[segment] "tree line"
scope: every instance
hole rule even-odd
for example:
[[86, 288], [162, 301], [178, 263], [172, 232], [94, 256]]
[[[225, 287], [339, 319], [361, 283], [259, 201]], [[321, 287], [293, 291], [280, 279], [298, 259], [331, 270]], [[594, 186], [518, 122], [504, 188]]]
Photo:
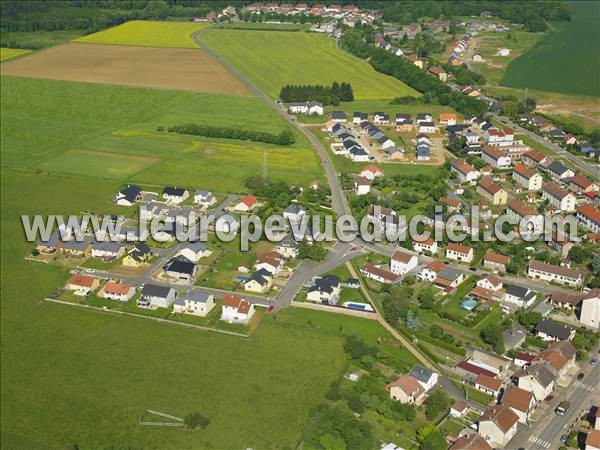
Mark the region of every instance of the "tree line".
[[331, 86], [317, 85], [287, 85], [283, 86], [278, 97], [284, 102], [293, 102], [316, 101], [320, 102], [324, 105], [338, 105], [341, 101], [345, 101], [349, 102], [354, 100], [353, 90], [351, 84], [346, 82], [339, 83], [335, 80]]
[[401, 57], [396, 56], [365, 41], [372, 32], [361, 27], [356, 27], [355, 29], [346, 31], [341, 38], [342, 47], [347, 51], [356, 56], [365, 59], [379, 72], [395, 77], [416, 90], [424, 94], [421, 100], [426, 103], [437, 102], [451, 107], [464, 115], [475, 115], [480, 116], [486, 113], [488, 109], [487, 103], [478, 99], [466, 96], [459, 92], [454, 92], [445, 83]]
[[293, 133], [288, 129], [283, 130], [278, 134], [264, 132], [251, 130], [246, 130], [229, 127], [222, 127], [206, 125], [192, 124], [185, 124], [181, 125], [173, 125], [167, 130], [171, 133], [210, 137], [252, 141], [286, 146], [293, 144], [295, 140]]

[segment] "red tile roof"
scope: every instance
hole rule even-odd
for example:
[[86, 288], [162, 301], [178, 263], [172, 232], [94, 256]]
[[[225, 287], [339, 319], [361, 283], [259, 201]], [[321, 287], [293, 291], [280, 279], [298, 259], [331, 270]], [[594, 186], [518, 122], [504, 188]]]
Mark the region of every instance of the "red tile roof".
[[591, 205], [586, 204], [578, 207], [577, 212], [593, 222], [600, 225], [600, 210], [596, 208]]
[[470, 247], [462, 245], [457, 243], [451, 242], [449, 242], [447, 246], [448, 250], [463, 254], [468, 254], [474, 250]]
[[248, 207], [252, 207], [256, 202], [257, 200], [255, 196], [248, 194], [250, 195], [247, 195], [241, 199], [241, 203], [243, 203], [247, 205]]
[[485, 421], [489, 420], [495, 423], [502, 432], [506, 433], [518, 422], [518, 418], [517, 414], [512, 411], [508, 406], [504, 405], [495, 405], [487, 410], [480, 418], [479, 421]]
[[521, 163], [518, 163], [514, 168], [514, 172], [515, 172], [528, 180], [533, 177], [536, 173], [537, 172], [535, 172], [525, 165]]
[[70, 278], [68, 283], [74, 285], [84, 287], [91, 288], [96, 280], [96, 278], [91, 276], [78, 274], [75, 274]]
[[485, 387], [494, 391], [499, 391], [502, 386], [502, 381], [494, 377], [490, 377], [489, 375], [483, 374], [479, 374], [475, 382], [476, 385], [480, 385]]
[[456, 367], [473, 374], [478, 375], [484, 374], [491, 378], [492, 378], [496, 375], [493, 372], [489, 371], [466, 361], [460, 361], [456, 366]]
[[398, 250], [392, 255], [391, 260], [396, 260], [406, 264], [410, 262], [413, 257], [414, 259], [415, 255], [399, 250]]
[[123, 283], [111, 282], [107, 282], [107, 283], [104, 288], [104, 292], [106, 293], [120, 295], [124, 295], [128, 293], [132, 287], [133, 286]]
[[506, 265], [510, 263], [510, 257], [496, 253], [490, 250], [489, 250], [485, 253], [484, 258], [485, 261], [490, 261], [498, 264], [502, 264]]

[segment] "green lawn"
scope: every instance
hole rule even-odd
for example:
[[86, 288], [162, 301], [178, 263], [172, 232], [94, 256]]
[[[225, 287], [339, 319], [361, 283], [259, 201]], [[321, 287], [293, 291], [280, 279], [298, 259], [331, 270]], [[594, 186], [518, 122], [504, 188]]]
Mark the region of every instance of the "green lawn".
[[187, 92], [129, 88], [104, 85], [8, 77], [2, 77], [2, 94], [1, 98], [2, 166], [90, 176], [158, 185], [175, 184], [192, 188], [202, 187], [220, 192], [239, 192], [244, 190], [244, 180], [250, 176], [262, 173], [264, 162], [263, 151], [267, 152], [268, 175], [273, 179], [304, 185], [323, 177], [315, 155], [306, 139], [297, 132], [294, 145], [283, 147], [244, 141], [177, 135], [155, 131], [160, 125], [165, 129], [174, 124], [192, 123], [231, 126], [276, 133], [288, 127], [282, 118], [256, 98], [215, 94], [199, 94]]
[[11, 59], [15, 57], [25, 55], [31, 53], [31, 50], [24, 49], [4, 48], [0, 48], [0, 61], [3, 61]]
[[553, 25], [554, 30], [541, 40], [530, 50], [510, 63], [501, 82], [505, 86], [536, 89], [583, 95], [600, 96], [600, 28], [598, 24], [600, 17], [600, 4], [596, 2], [571, 2], [572, 8], [572, 20], [568, 22], [561, 22]]
[[[344, 334], [356, 334], [371, 345], [379, 345], [382, 353], [397, 358], [409, 367], [415, 361], [377, 322], [347, 316], [294, 309], [284, 310], [276, 316], [267, 314], [250, 339], [227, 336], [129, 317], [106, 314], [40, 301], [68, 279], [68, 269], [24, 260], [32, 245], [24, 241], [19, 218], [20, 214], [76, 213], [84, 209], [101, 210], [117, 214], [127, 209], [107, 202], [119, 183], [32, 173], [3, 168], [1, 179], [2, 212], [1, 253], [2, 312], [1, 317], [2, 416], [1, 431], [2, 447], [14, 449], [79, 447], [84, 448], [271, 448], [294, 447], [300, 437], [310, 409], [323, 401], [324, 394], [346, 364], [342, 346]], [[197, 410], [212, 420], [204, 431], [188, 432], [177, 429], [148, 429], [137, 426], [144, 409], [153, 409], [181, 416]], [[47, 421], [52, 414], [52, 426], [39, 426]]]
[[191, 37], [193, 33], [208, 26], [209, 23], [176, 22], [140, 21], [130, 21], [120, 25], [92, 34], [74, 39], [78, 42], [101, 44], [126, 45], [160, 47], [194, 48], [198, 47]]
[[334, 81], [351, 83], [356, 99], [388, 99], [404, 95], [418, 95], [418, 93], [395, 78], [378, 73], [366, 62], [355, 58], [336, 48], [332, 39], [317, 33], [287, 33], [264, 31], [226, 30], [210, 30], [202, 34], [202, 39], [215, 51], [271, 96], [278, 97], [281, 87], [287, 84], [320, 84], [329, 85]]

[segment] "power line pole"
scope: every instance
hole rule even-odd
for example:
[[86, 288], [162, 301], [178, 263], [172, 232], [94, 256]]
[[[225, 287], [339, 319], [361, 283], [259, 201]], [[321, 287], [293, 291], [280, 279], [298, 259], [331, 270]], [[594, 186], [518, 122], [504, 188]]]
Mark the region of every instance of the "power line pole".
[[268, 167], [267, 156], [267, 152], [265, 148], [263, 148], [263, 182], [266, 187], [268, 184]]

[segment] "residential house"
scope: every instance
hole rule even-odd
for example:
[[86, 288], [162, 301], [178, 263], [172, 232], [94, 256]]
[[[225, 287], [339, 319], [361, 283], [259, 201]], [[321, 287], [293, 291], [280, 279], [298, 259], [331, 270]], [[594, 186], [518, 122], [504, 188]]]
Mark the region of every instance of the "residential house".
[[271, 251], [259, 255], [256, 261], [255, 265], [256, 269], [267, 269], [270, 273], [275, 274], [282, 268], [285, 261], [283, 255], [275, 251]]
[[372, 164], [369, 164], [362, 169], [360, 173], [361, 176], [371, 181], [375, 179], [376, 178], [382, 177], [384, 174], [383, 170], [377, 166]]
[[370, 186], [371, 184], [369, 180], [361, 176], [357, 176], [354, 180], [354, 190], [356, 195], [364, 195], [369, 193], [370, 191]]
[[412, 254], [401, 250], [398, 250], [392, 255], [390, 264], [392, 273], [399, 275], [404, 275], [417, 267], [418, 263], [418, 257]]
[[234, 211], [248, 212], [254, 209], [257, 205], [257, 199], [254, 195], [248, 194], [241, 199], [239, 203], [234, 206]]
[[506, 272], [506, 267], [510, 262], [510, 257], [496, 253], [491, 250], [487, 250], [483, 258], [483, 266], [488, 269], [499, 271]]
[[110, 299], [118, 301], [125, 302], [132, 298], [136, 291], [135, 287], [128, 284], [124, 283], [109, 281], [105, 285], [102, 289], [100, 295], [104, 298]]
[[92, 244], [91, 238], [86, 237], [82, 240], [73, 240], [63, 241], [60, 251], [71, 256], [79, 257], [83, 257], [89, 255]]
[[452, 113], [440, 113], [438, 120], [440, 124], [446, 125], [449, 126], [455, 126], [457, 122], [457, 118], [456, 114]]
[[483, 135], [484, 140], [488, 142], [488, 143], [503, 142], [513, 141], [514, 137], [514, 131], [510, 128], [496, 129], [498, 128], [490, 128], [484, 132]]
[[582, 300], [581, 305], [580, 320], [581, 324], [590, 329], [597, 330], [600, 328], [600, 289], [593, 289], [593, 290], [585, 294]]
[[179, 254], [184, 257], [189, 261], [193, 262], [197, 262], [201, 258], [210, 256], [212, 253], [205, 244], [199, 241], [195, 241], [193, 242], [186, 242], [180, 247]]
[[[585, 450], [600, 450], [600, 430], [596, 429], [592, 429], [587, 435], [586, 437], [585, 444]], [[598, 421], [598, 419], [595, 420]]]
[[599, 185], [590, 179], [580, 174], [577, 174], [568, 180], [568, 185], [570, 189], [579, 194], [584, 194], [590, 192], [596, 192], [600, 191]]
[[430, 159], [431, 153], [431, 149], [429, 145], [423, 144], [418, 144], [416, 148], [416, 160], [419, 161], [427, 161]]
[[522, 186], [529, 191], [537, 191], [541, 189], [543, 179], [541, 175], [531, 169], [523, 163], [520, 163], [515, 166], [513, 171], [512, 178], [515, 182]]
[[306, 298], [309, 301], [323, 303], [336, 304], [339, 298], [341, 291], [341, 281], [337, 276], [331, 275], [325, 275], [314, 280], [313, 285], [308, 290]]
[[413, 54], [414, 55], [410, 55], [406, 56], [406, 59], [410, 62], [416, 66], [420, 69], [423, 69], [423, 60], [422, 60], [415, 55]]
[[535, 150], [530, 150], [521, 157], [521, 161], [526, 165], [530, 167], [545, 166], [549, 160], [547, 156], [540, 152]]
[[289, 234], [279, 241], [275, 250], [286, 258], [297, 258], [299, 251], [299, 243], [294, 239], [293, 235]]
[[76, 274], [71, 276], [66, 285], [65, 288], [70, 291], [73, 291], [75, 295], [84, 296], [89, 294], [100, 286], [100, 281], [96, 278], [92, 276], [79, 274]]
[[373, 122], [376, 124], [389, 124], [389, 115], [385, 113], [381, 112], [377, 112], [373, 113]]
[[477, 281], [476, 286], [490, 291], [495, 292], [499, 291], [503, 286], [503, 281], [499, 278], [493, 275], [489, 274]]
[[331, 120], [333, 120], [339, 123], [346, 123], [347, 121], [347, 116], [345, 112], [341, 111], [333, 111], [331, 115]]
[[47, 240], [41, 239], [36, 243], [36, 249], [43, 253], [53, 253], [61, 248], [64, 242], [61, 240], [61, 236], [59, 231], [53, 231], [50, 235]]
[[150, 249], [147, 244], [143, 243], [136, 243], [127, 255], [123, 258], [122, 263], [123, 265], [128, 266], [137, 267], [146, 262], [152, 257], [152, 253]]
[[92, 245], [91, 256], [97, 258], [110, 259], [110, 260], [119, 258], [124, 255], [126, 249], [125, 245], [117, 242], [107, 241], [101, 241], [99, 242], [94, 242]]
[[450, 168], [451, 172], [456, 173], [458, 180], [462, 183], [473, 183], [479, 178], [480, 174], [472, 165], [466, 162], [462, 159], [455, 159], [451, 164]]
[[227, 234], [233, 232], [239, 228], [241, 222], [237, 218], [232, 215], [228, 214], [221, 215], [216, 221], [214, 228], [217, 233], [223, 233]]
[[377, 142], [382, 149], [386, 150], [392, 147], [395, 147], [395, 144], [393, 140], [392, 140], [386, 136], [382, 136], [381, 138], [377, 139]]
[[434, 66], [429, 68], [428, 72], [436, 77], [443, 82], [447, 82], [448, 76], [448, 75], [441, 67], [437, 66]]
[[543, 225], [544, 219], [542, 215], [525, 203], [516, 199], [514, 199], [507, 202], [507, 214], [515, 220], [519, 221], [520, 228], [524, 231], [539, 233], [543, 231]]
[[120, 190], [115, 196], [114, 201], [117, 205], [126, 206], [133, 206], [136, 202], [140, 200], [141, 196], [141, 187], [134, 185], [128, 185]]
[[516, 386], [512, 385], [505, 390], [500, 403], [507, 406], [518, 416], [518, 421], [523, 424], [527, 424], [535, 407], [535, 400], [531, 392], [525, 390]]
[[401, 131], [409, 131], [411, 130], [413, 126], [413, 122], [410, 114], [398, 113], [397, 113], [395, 117], [395, 119], [396, 131], [400, 132]]
[[507, 284], [505, 290], [505, 294], [503, 298], [503, 301], [517, 305], [522, 308], [530, 306], [536, 299], [537, 293], [529, 288], [513, 284]]
[[493, 450], [492, 446], [481, 436], [475, 433], [472, 433], [461, 436], [449, 447], [449, 450]]
[[433, 370], [419, 365], [414, 365], [410, 371], [409, 376], [413, 377], [423, 388], [427, 392], [431, 390], [437, 383], [439, 378], [439, 374]]
[[502, 380], [482, 373], [480, 373], [475, 381], [475, 388], [480, 391], [493, 396], [497, 398], [499, 394], [503, 384]]
[[163, 190], [162, 195], [163, 199], [171, 203], [178, 204], [183, 202], [189, 197], [189, 193], [186, 189], [175, 187], [166, 186]]
[[513, 377], [517, 382], [518, 387], [532, 393], [535, 401], [540, 402], [550, 395], [553, 390], [556, 376], [552, 368], [544, 361], [537, 361], [516, 372]]
[[366, 113], [358, 112], [354, 112], [353, 115], [353, 124], [358, 125], [368, 120], [368, 114]]
[[521, 352], [517, 352], [514, 358], [513, 359], [513, 363], [517, 366], [522, 368], [523, 367], [529, 365], [534, 361], [535, 357], [535, 356], [530, 354]]
[[200, 206], [207, 208], [215, 204], [217, 200], [215, 196], [210, 192], [205, 190], [197, 189], [194, 194], [194, 203]]
[[482, 149], [482, 159], [485, 163], [490, 165], [495, 168], [503, 169], [511, 167], [512, 162], [511, 157], [501, 150], [496, 147], [489, 145], [485, 145]]
[[576, 212], [576, 216], [578, 221], [581, 226], [595, 234], [600, 233], [600, 209], [597, 208], [589, 204], [585, 204], [578, 207]]
[[562, 212], [575, 212], [576, 198], [573, 194], [554, 183], [547, 183], [543, 185], [542, 199], [547, 201], [557, 209]]
[[361, 274], [366, 278], [372, 279], [379, 282], [387, 284], [393, 284], [398, 280], [398, 276], [387, 267], [379, 265], [373, 264], [369, 264], [360, 269]]
[[349, 150], [349, 155], [350, 159], [354, 162], [367, 162], [369, 159], [369, 154], [361, 147], [357, 145], [353, 145]]
[[426, 281], [432, 283], [441, 287], [450, 289], [458, 287], [466, 278], [464, 273], [453, 268], [447, 266], [441, 261], [433, 261], [419, 272], [417, 276], [421, 281]]
[[160, 307], [167, 308], [175, 301], [177, 294], [175, 290], [168, 286], [164, 286], [147, 283], [142, 288], [141, 296], [137, 301], [137, 307], [153, 308]]
[[386, 389], [390, 394], [391, 399], [398, 401], [404, 404], [422, 404], [425, 398], [425, 390], [414, 378], [409, 375], [404, 375], [386, 386]]
[[485, 178], [480, 181], [475, 191], [493, 205], [499, 205], [506, 204], [508, 197], [508, 193], [501, 187], [489, 179]]
[[464, 403], [460, 401], [457, 401], [451, 405], [450, 410], [450, 414], [452, 417], [461, 418], [465, 416], [469, 409]]
[[535, 279], [571, 286], [578, 286], [582, 283], [583, 276], [582, 272], [578, 270], [546, 263], [532, 259], [529, 264], [528, 271], [528, 276]]
[[541, 352], [534, 358], [534, 362], [539, 361], [544, 361], [550, 366], [556, 375], [557, 378], [563, 378], [574, 364], [577, 351], [573, 345], [569, 340], [564, 340], [562, 341], [555, 341], [551, 343], [549, 347]]
[[293, 222], [297, 222], [301, 221], [303, 216], [306, 214], [307, 210], [304, 206], [296, 203], [292, 203], [285, 208], [283, 212], [283, 217], [288, 220]]
[[472, 262], [474, 254], [473, 248], [452, 242], [449, 242], [446, 251], [446, 258], [457, 261], [469, 263]]
[[298, 114], [308, 114], [309, 106], [308, 107], [308, 102], [292, 102], [288, 104], [288, 109], [289, 113]]
[[191, 262], [186, 259], [182, 260], [183, 259], [174, 258], [169, 261], [163, 268], [167, 276], [174, 278], [178, 281], [183, 281], [188, 283], [192, 283], [195, 279], [198, 272], [198, 266], [192, 262]]
[[575, 331], [570, 328], [565, 326], [558, 322], [551, 319], [543, 319], [535, 326], [534, 330], [537, 336], [539, 336], [542, 340], [547, 341], [571, 340], [575, 333]]
[[315, 115], [322, 116], [324, 113], [324, 109], [322, 103], [314, 101], [310, 101], [308, 105], [308, 114], [311, 115]]
[[434, 255], [438, 252], [438, 246], [437, 242], [432, 238], [419, 238], [415, 237], [413, 240], [413, 248], [415, 252], [424, 253], [428, 252]]
[[270, 288], [272, 281], [274, 272], [269, 271], [265, 268], [260, 268], [250, 275], [244, 282], [244, 290], [247, 291], [262, 293], [266, 292]]
[[255, 312], [255, 306], [238, 295], [226, 294], [223, 298], [222, 307], [222, 311], [220, 320], [230, 323], [247, 324], [253, 316]]
[[560, 181], [567, 178], [571, 178], [576, 174], [572, 170], [567, 167], [562, 163], [558, 161], [554, 161], [546, 166], [546, 170], [555, 181]]
[[483, 437], [494, 447], [505, 447], [516, 433], [519, 417], [507, 405], [494, 405], [487, 410], [479, 419], [478, 424], [478, 434]]
[[430, 133], [435, 133], [435, 124], [432, 122], [420, 122], [418, 125], [418, 129], [419, 133], [427, 133], [432, 134]]

